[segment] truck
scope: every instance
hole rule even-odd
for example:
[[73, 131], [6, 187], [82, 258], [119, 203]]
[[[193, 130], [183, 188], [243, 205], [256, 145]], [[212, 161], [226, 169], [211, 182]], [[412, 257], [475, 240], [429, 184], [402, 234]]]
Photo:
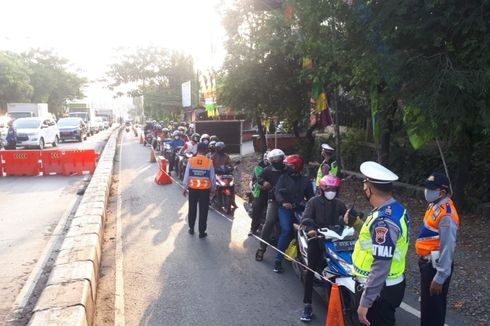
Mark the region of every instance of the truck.
[[113, 110], [111, 109], [96, 109], [96, 116], [99, 116], [109, 123], [109, 126], [112, 126], [112, 124], [114, 121], [114, 117]]
[[68, 113], [70, 117], [79, 117], [83, 119], [87, 126], [89, 135], [92, 135], [97, 132], [98, 132], [98, 128], [94, 121], [96, 116], [95, 111], [88, 103], [68, 103]]
[[19, 118], [32, 117], [46, 117], [52, 118], [48, 111], [48, 103], [7, 103], [7, 114], [10, 118], [14, 120]]

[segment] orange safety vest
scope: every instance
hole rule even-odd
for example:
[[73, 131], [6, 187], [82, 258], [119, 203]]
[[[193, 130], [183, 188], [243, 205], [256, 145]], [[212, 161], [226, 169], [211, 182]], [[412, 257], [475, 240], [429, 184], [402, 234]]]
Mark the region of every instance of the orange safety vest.
[[188, 163], [189, 167], [189, 171], [188, 188], [193, 189], [197, 189], [202, 190], [211, 188], [211, 181], [210, 177], [213, 166], [213, 161], [204, 156], [196, 156], [189, 159]]
[[452, 200], [450, 199], [445, 203], [437, 205], [430, 204], [426, 211], [423, 222], [416, 240], [415, 249], [418, 256], [428, 256], [430, 252], [439, 250], [440, 245], [439, 232], [439, 223], [442, 217], [446, 216], [450, 216], [459, 227], [459, 217]]

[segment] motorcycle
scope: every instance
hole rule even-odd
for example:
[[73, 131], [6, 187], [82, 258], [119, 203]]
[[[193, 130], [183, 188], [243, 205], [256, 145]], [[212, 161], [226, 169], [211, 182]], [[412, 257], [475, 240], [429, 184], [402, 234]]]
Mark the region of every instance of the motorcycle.
[[170, 161], [173, 156], [173, 152], [174, 152], [173, 148], [171, 144], [171, 139], [164, 139], [163, 142], [164, 142], [163, 147], [163, 155], [168, 162], [170, 162]]
[[149, 130], [145, 135], [144, 144], [145, 148], [147, 144], [148, 145], [152, 146], [151, 145], [153, 142], [153, 137], [154, 139], [153, 133], [154, 132]]
[[178, 155], [178, 176], [179, 180], [183, 181], [186, 168], [189, 160], [194, 155], [191, 153], [183, 153]]
[[177, 177], [179, 174], [179, 153], [181, 150], [183, 146], [179, 146], [175, 148], [172, 147], [172, 151], [169, 160], [168, 158], [169, 166], [169, 174], [173, 169], [175, 172]]
[[233, 175], [234, 167], [228, 166], [230, 167], [221, 167], [215, 170], [216, 182], [216, 192], [213, 198], [213, 204], [215, 208], [224, 210], [226, 214], [232, 214], [232, 206], [234, 205], [235, 201], [234, 176]]
[[298, 277], [304, 282], [307, 270], [300, 263], [307, 266], [308, 262], [307, 251], [311, 241], [323, 240], [324, 246], [324, 253], [323, 260], [316, 272], [324, 277], [314, 274], [314, 288], [317, 293], [327, 301], [331, 285], [325, 278], [339, 286], [345, 325], [360, 325], [357, 316], [356, 282], [353, 273], [352, 254], [355, 242], [354, 229], [353, 227], [337, 225], [331, 228], [321, 228], [317, 230], [318, 236], [309, 239], [304, 228], [298, 229], [298, 254], [295, 260], [293, 260], [293, 268]]

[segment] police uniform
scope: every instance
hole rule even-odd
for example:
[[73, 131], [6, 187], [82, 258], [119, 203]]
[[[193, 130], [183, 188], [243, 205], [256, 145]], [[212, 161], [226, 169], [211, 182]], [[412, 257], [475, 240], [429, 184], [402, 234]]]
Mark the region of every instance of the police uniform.
[[[400, 305], [404, 295], [405, 285], [405, 260], [409, 244], [409, 217], [405, 208], [392, 197], [379, 206], [373, 209], [360, 229], [352, 257], [353, 261], [354, 273], [359, 284], [357, 288], [360, 295], [360, 306], [368, 308], [367, 319], [374, 325], [395, 325], [395, 310]], [[361, 172], [366, 177], [368, 182], [375, 184], [388, 184], [399, 179], [395, 174], [378, 163], [372, 162], [366, 162], [361, 165]]]
[[[316, 186], [317, 187], [319, 187], [320, 180], [326, 175], [330, 174], [331, 175], [337, 176], [338, 172], [338, 167], [336, 162], [335, 161], [329, 164], [327, 160], [323, 160], [318, 169], [317, 175], [315, 180]], [[322, 144], [321, 147], [322, 147], [322, 151], [333, 152], [335, 148], [333, 148], [327, 144]]]
[[[449, 285], [452, 273], [453, 261], [457, 230], [459, 226], [459, 217], [452, 200], [447, 195], [429, 204], [425, 213], [423, 222], [416, 240], [415, 245], [416, 252], [419, 257], [419, 266], [421, 277], [421, 326], [435, 326], [444, 325], [446, 310]], [[445, 189], [449, 194], [449, 181], [445, 175], [434, 173], [426, 180], [425, 188], [429, 190]], [[442, 292], [438, 295], [431, 295], [430, 288], [433, 281], [442, 286]]]
[[199, 143], [198, 148], [199, 154], [196, 156], [189, 159], [186, 169], [183, 182], [186, 188], [189, 192], [189, 207], [188, 211], [189, 233], [194, 234], [194, 228], [197, 212], [197, 205], [199, 202], [199, 234], [201, 238], [206, 236], [208, 209], [209, 203], [210, 191], [214, 192], [215, 186], [215, 174], [212, 160], [202, 155], [202, 143]]

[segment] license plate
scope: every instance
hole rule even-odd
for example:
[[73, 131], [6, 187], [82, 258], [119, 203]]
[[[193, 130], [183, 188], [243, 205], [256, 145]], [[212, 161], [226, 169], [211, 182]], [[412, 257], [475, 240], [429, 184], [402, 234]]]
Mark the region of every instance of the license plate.
[[337, 251], [352, 251], [354, 250], [355, 240], [347, 240], [343, 241], [338, 241], [334, 242], [334, 246]]
[[70, 132], [61, 132], [61, 135], [70, 135]]

